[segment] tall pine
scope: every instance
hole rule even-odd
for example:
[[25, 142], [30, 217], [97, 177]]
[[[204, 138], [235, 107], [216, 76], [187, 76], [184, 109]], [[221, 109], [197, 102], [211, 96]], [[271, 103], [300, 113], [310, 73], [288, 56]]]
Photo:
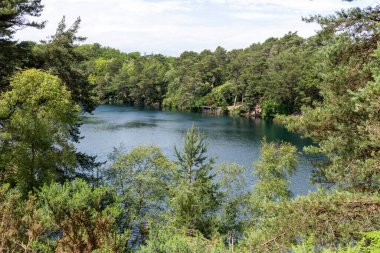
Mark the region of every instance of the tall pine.
[[175, 151], [177, 168], [174, 172], [174, 182], [170, 190], [170, 205], [173, 213], [172, 220], [176, 227], [183, 228], [193, 231], [199, 230], [206, 237], [211, 236], [215, 221], [213, 215], [220, 205], [220, 199], [217, 187], [213, 180], [215, 175], [213, 165], [215, 160], [207, 157], [207, 144], [203, 134], [193, 126], [192, 128], [188, 130], [184, 139], [183, 149], [180, 152], [175, 146]]

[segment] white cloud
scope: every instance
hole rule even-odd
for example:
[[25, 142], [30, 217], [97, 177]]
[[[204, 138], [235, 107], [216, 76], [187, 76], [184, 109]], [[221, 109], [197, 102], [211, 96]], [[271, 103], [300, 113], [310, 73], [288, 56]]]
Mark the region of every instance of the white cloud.
[[300, 17], [318, 13], [327, 14], [340, 9], [359, 4], [364, 7], [378, 1], [366, 0], [350, 3], [339, 0], [202, 0], [67, 0], [43, 0], [45, 8], [41, 18], [48, 21], [47, 27], [43, 30], [26, 29], [19, 32], [16, 37], [23, 40], [41, 40], [54, 33], [57, 25], [64, 14], [68, 23], [72, 22], [80, 15], [82, 19], [80, 34], [88, 37], [88, 43], [98, 42], [104, 45], [111, 46], [126, 51], [137, 51], [149, 53], [160, 53], [176, 55], [185, 50], [192, 50], [213, 49], [220, 45], [228, 49], [245, 47], [255, 42], [262, 41], [271, 36], [281, 36], [289, 31], [298, 31], [301, 36], [311, 36], [317, 28], [317, 25], [303, 23]]
[[[271, 9], [278, 10], [290, 10], [300, 12], [307, 12], [314, 11], [319, 13], [328, 12], [357, 5], [358, 3], [345, 2], [341, 0], [211, 0], [209, 1], [221, 4], [226, 4], [234, 8], [240, 9], [267, 10], [267, 11]], [[364, 0], [359, 4], [364, 6], [369, 5], [374, 3], [374, 1]]]

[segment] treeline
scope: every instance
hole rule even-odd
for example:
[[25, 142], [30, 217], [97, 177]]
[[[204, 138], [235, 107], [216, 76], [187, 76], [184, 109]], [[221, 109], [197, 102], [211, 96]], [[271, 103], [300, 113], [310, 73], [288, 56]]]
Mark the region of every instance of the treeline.
[[189, 51], [184, 52], [178, 57], [166, 57], [162, 55], [141, 55], [137, 53], [122, 53], [114, 49], [101, 47], [99, 44], [79, 46], [78, 50], [90, 59], [84, 63], [84, 71], [88, 73], [90, 82], [95, 85], [101, 103], [119, 103], [162, 106], [167, 108], [185, 110], [191, 110], [206, 106], [227, 108], [232, 105], [237, 106], [238, 111], [251, 112], [256, 106], [261, 107], [264, 116], [272, 116], [276, 114], [288, 114], [299, 112], [302, 105], [309, 105], [320, 98], [315, 82], [310, 82], [316, 75], [316, 53], [321, 46], [321, 40], [316, 37], [305, 39], [301, 38], [295, 33], [289, 33], [281, 38], [271, 38], [262, 43], [256, 43], [245, 49], [228, 51], [219, 46], [215, 51], [205, 50], [200, 53]]
[[[68, 28], [63, 18], [56, 33], [43, 43], [17, 42], [12, 39], [13, 33], [21, 27], [30, 26], [42, 29], [44, 23], [29, 22], [27, 16], [39, 16], [43, 8], [39, 0], [5, 1], [0, 2], [0, 237], [0, 252], [288, 252], [377, 252], [379, 247], [380, 215], [380, 47], [380, 6], [342, 11], [328, 17], [314, 16], [305, 21], [321, 23], [322, 29], [315, 37], [305, 40], [292, 33], [280, 39], [270, 39], [247, 49], [228, 52], [219, 47], [215, 52], [185, 53], [178, 58], [169, 58], [159, 55], [142, 56], [136, 53], [127, 54], [97, 45], [78, 46], [85, 39], [77, 35], [80, 19]], [[306, 148], [305, 152], [324, 156], [316, 166], [312, 180], [320, 185], [318, 192], [294, 198], [289, 190], [289, 178], [295, 171], [298, 161], [296, 148], [286, 143], [269, 143], [263, 140], [260, 159], [253, 164], [256, 183], [248, 187], [246, 168], [236, 164], [223, 163], [217, 167], [214, 159], [208, 155], [206, 138], [197, 127], [190, 128], [184, 137], [183, 146], [174, 148], [175, 159], [170, 160], [156, 146], [143, 146], [127, 151], [118, 148], [110, 155], [108, 166], [97, 163], [95, 158], [76, 151], [74, 144], [80, 141], [81, 111], [91, 112], [99, 101], [107, 102], [121, 101], [125, 103], [164, 104], [182, 109], [190, 109], [203, 104], [219, 106], [238, 103], [251, 109], [259, 103], [266, 115], [297, 113], [293, 116], [277, 116], [289, 129], [312, 139], [316, 145]], [[214, 99], [220, 104], [205, 103]]]

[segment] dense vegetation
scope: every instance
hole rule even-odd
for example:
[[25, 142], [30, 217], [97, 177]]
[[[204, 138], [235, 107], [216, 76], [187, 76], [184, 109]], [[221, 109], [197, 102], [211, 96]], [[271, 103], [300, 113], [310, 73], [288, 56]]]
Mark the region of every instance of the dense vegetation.
[[[28, 16], [38, 17], [43, 9], [40, 0], [0, 1], [0, 252], [289, 252], [379, 252], [380, 242], [380, 25], [380, 5], [363, 9], [357, 8], [339, 12], [329, 17], [315, 16], [304, 20], [319, 23], [322, 28], [314, 37], [304, 39], [292, 32], [279, 39], [272, 38], [242, 50], [227, 51], [219, 46], [215, 51], [185, 52], [177, 58], [154, 55], [128, 54], [98, 45], [78, 45], [85, 39], [77, 35], [80, 19], [68, 28], [63, 17], [55, 34], [47, 41], [40, 43], [14, 41], [12, 36], [17, 29], [27, 26], [43, 29], [44, 23], [28, 22]], [[170, 160], [156, 146], [141, 146], [127, 152], [117, 148], [109, 157], [109, 165], [98, 164], [94, 158], [76, 151], [74, 144], [80, 140], [80, 111], [91, 112], [97, 104], [114, 102], [152, 105], [189, 110], [203, 106], [226, 107], [234, 104], [233, 110], [249, 112], [261, 108], [263, 116], [275, 116], [290, 129], [312, 139], [315, 144], [304, 151], [325, 157], [316, 166], [312, 180], [320, 185], [319, 191], [303, 196], [293, 197], [289, 189], [289, 178], [295, 171], [298, 161], [296, 148], [287, 143], [270, 143], [263, 139], [260, 159], [253, 164], [256, 185], [246, 186], [247, 169], [238, 164], [216, 164], [214, 158], [209, 156], [206, 136], [194, 125], [183, 138], [183, 146], [174, 148], [175, 160]]]
[[219, 46], [215, 51], [205, 50], [200, 53], [192, 52], [184, 52], [177, 58], [158, 55], [141, 55], [137, 53], [125, 54], [109, 48], [102, 48], [99, 44], [79, 46], [78, 50], [90, 59], [84, 63], [83, 70], [88, 73], [90, 82], [95, 85], [101, 103], [123, 103], [161, 106], [174, 109], [191, 110], [206, 106], [226, 108], [234, 105], [237, 112], [249, 112], [257, 108], [262, 108], [264, 116], [272, 116], [277, 113], [287, 114], [299, 112], [302, 105], [311, 105], [311, 102], [319, 99], [318, 90], [314, 80], [310, 81], [314, 76], [315, 53], [321, 45], [317, 38], [303, 39], [295, 33], [289, 33], [279, 39], [271, 38], [263, 43], [253, 44], [247, 49], [227, 51]]

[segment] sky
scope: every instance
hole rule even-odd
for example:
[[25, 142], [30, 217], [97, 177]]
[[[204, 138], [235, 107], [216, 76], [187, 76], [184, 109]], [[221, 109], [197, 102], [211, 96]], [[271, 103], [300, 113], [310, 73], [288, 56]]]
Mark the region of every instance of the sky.
[[47, 24], [44, 30], [29, 28], [17, 32], [15, 39], [40, 41], [55, 33], [58, 22], [65, 16], [68, 25], [72, 24], [80, 15], [82, 21], [79, 35], [87, 37], [86, 43], [99, 43], [104, 46], [109, 46], [125, 52], [140, 52], [144, 54], [159, 53], [172, 56], [178, 56], [181, 52], [190, 50], [199, 52], [205, 49], [213, 50], [218, 46], [222, 46], [228, 50], [248, 47], [253, 43], [265, 41], [268, 37], [280, 37], [290, 31], [296, 32], [303, 37], [312, 36], [320, 28], [315, 24], [307, 24], [300, 19], [315, 14], [329, 15], [339, 10], [351, 7], [365, 7], [379, 3], [380, 0], [360, 0], [352, 2], [344, 2], [340, 0], [41, 0], [45, 7], [40, 20], [46, 20]]

